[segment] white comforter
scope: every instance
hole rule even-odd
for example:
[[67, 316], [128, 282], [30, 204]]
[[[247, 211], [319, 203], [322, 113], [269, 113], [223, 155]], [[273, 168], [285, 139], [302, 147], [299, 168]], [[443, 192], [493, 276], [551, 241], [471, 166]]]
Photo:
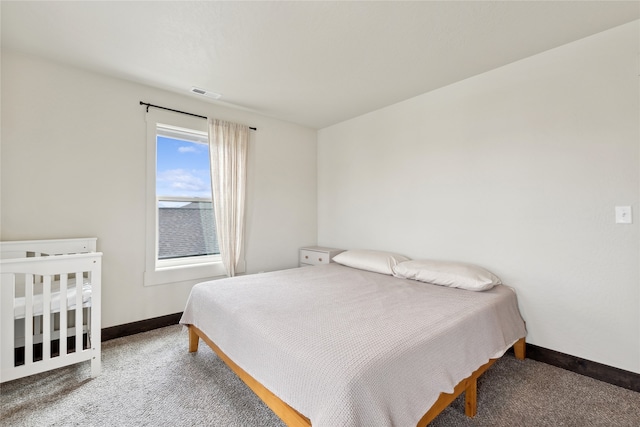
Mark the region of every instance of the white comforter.
[[526, 334], [514, 292], [506, 286], [498, 286], [488, 291], [478, 292], [443, 287], [350, 268], [335, 264], [330, 264], [200, 283], [194, 287], [180, 322], [197, 326], [244, 370], [284, 401], [310, 419], [314, 427], [359, 426], [414, 426], [436, 400], [441, 392], [452, 392], [455, 385], [491, 358], [499, 357], [517, 340]]

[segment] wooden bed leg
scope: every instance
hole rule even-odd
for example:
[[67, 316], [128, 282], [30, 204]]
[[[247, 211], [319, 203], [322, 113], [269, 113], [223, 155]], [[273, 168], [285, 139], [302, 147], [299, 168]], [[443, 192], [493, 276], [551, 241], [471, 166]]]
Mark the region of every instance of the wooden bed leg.
[[195, 329], [190, 325], [188, 326], [189, 336], [189, 352], [197, 352], [198, 350], [199, 341], [199, 337], [195, 331]]
[[525, 338], [521, 338], [513, 345], [515, 356], [518, 360], [524, 360], [526, 356], [526, 343]]
[[477, 379], [472, 379], [474, 380], [470, 381], [465, 391], [465, 412], [466, 416], [472, 418], [476, 415], [477, 411]]

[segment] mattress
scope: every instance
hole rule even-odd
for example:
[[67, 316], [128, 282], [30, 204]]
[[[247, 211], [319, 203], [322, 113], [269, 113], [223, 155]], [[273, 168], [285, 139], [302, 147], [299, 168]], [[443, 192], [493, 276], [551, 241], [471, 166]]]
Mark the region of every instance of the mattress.
[[[56, 313], [60, 311], [61, 298], [59, 289], [60, 285], [59, 281], [53, 281], [51, 285], [51, 312]], [[75, 279], [69, 279], [67, 283], [67, 309], [71, 310], [75, 309], [76, 303], [76, 295], [77, 291]], [[16, 297], [14, 300], [14, 319], [21, 319], [25, 317], [25, 297]], [[83, 307], [89, 307], [91, 298], [91, 285], [88, 279], [84, 279], [82, 286], [82, 303]], [[41, 293], [37, 293], [33, 295], [32, 303], [34, 316], [38, 316], [43, 314], [43, 297]]]
[[450, 393], [457, 384], [490, 359], [499, 357], [516, 341], [526, 335], [525, 326], [518, 309], [516, 293], [503, 284], [483, 292], [448, 288], [332, 264], [316, 266], [205, 282], [194, 286], [180, 322], [198, 327], [227, 355], [245, 371], [285, 402], [312, 421], [313, 427], [356, 426], [414, 426], [443, 392]]

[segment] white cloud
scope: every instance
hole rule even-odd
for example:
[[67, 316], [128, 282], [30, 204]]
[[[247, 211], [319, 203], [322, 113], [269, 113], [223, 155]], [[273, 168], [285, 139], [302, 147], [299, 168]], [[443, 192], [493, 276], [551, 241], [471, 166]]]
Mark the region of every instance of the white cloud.
[[195, 147], [193, 146], [180, 146], [177, 150], [181, 153], [196, 152], [197, 151]]
[[158, 187], [157, 191], [159, 195], [168, 195], [186, 197], [211, 197], [210, 181], [208, 183], [208, 171], [189, 170], [179, 169], [172, 169], [160, 172], [157, 176]]

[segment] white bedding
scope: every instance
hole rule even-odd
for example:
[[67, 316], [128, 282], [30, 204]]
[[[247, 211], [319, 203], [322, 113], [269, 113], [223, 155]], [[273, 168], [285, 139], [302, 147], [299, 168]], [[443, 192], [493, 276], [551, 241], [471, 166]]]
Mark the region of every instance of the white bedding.
[[[60, 311], [60, 300], [59, 281], [54, 281], [51, 285], [51, 312], [56, 313]], [[75, 279], [69, 279], [67, 285], [67, 309], [71, 310], [75, 309], [76, 303], [76, 284]], [[18, 297], [14, 299], [14, 319], [22, 319], [25, 315], [25, 297]], [[84, 279], [82, 287], [82, 301], [83, 307], [89, 306], [91, 298], [91, 285], [88, 279]], [[43, 297], [41, 293], [36, 293], [33, 297], [32, 303], [34, 316], [38, 316], [43, 314]]]
[[437, 399], [441, 392], [452, 392], [455, 385], [489, 360], [500, 356], [516, 341], [527, 334], [519, 312], [515, 293], [508, 287], [500, 285], [484, 292], [475, 292], [438, 286], [355, 269], [335, 264], [329, 264], [200, 283], [193, 288], [180, 323], [196, 325], [240, 367], [288, 404], [311, 420], [314, 427], [357, 426], [414, 426]]

